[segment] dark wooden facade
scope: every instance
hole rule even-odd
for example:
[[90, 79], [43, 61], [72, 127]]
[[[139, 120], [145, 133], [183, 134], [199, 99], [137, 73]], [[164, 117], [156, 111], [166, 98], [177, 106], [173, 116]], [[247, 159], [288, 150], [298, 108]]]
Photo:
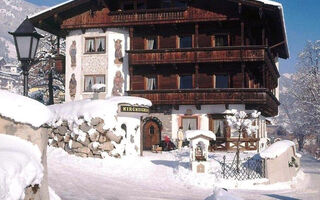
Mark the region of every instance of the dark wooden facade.
[[[127, 53], [129, 58], [130, 86], [129, 95], [150, 99], [155, 106], [171, 106], [176, 109], [179, 105], [194, 105], [201, 110], [201, 105], [224, 104], [245, 104], [247, 109], [255, 109], [261, 111], [264, 116], [269, 117], [277, 115], [279, 102], [275, 96], [275, 91], [278, 86], [279, 72], [277, 68], [275, 59], [280, 58], [286, 59], [289, 55], [287, 45], [282, 9], [274, 5], [265, 4], [259, 1], [250, 0], [139, 0], [76, 0], [33, 17], [31, 21], [38, 27], [65, 38], [70, 30], [79, 29], [84, 31], [88, 28], [101, 28], [105, 30], [111, 27], [123, 27], [129, 29], [130, 39], [130, 49]], [[180, 89], [179, 79], [185, 75], [192, 76], [192, 87], [187, 89]], [[216, 88], [216, 77], [221, 74], [226, 75], [228, 79], [228, 88]], [[245, 149], [251, 149], [257, 148], [257, 138], [245, 138]], [[226, 142], [225, 148], [236, 142], [229, 137], [217, 142], [217, 149], [221, 148], [220, 142]], [[148, 80], [151, 76], [157, 81], [154, 89], [148, 89]], [[185, 36], [190, 40], [187, 46], [181, 47], [181, 41]], [[148, 44], [152, 40], [152, 47]]]

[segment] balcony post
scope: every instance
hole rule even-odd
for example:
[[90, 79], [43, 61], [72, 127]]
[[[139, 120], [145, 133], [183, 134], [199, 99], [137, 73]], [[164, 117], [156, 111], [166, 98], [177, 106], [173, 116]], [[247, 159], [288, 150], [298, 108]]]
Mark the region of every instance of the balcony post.
[[199, 25], [197, 24], [195, 24], [195, 31], [194, 44], [194, 48], [198, 48], [199, 46]]
[[198, 76], [199, 72], [199, 65], [197, 62], [195, 65], [195, 88], [198, 89], [199, 87], [198, 77], [200, 76]]
[[129, 68], [130, 81], [129, 85], [130, 84], [129, 88], [131, 89], [129, 90], [132, 90], [132, 86], [133, 72], [133, 66], [130, 65]]
[[242, 88], [246, 88], [246, 82], [245, 67], [246, 67], [245, 63], [241, 63], [241, 67], [242, 79]]
[[266, 88], [266, 73], [265, 75], [266, 69], [265, 64], [263, 64], [262, 67], [262, 74], [263, 84], [263, 88]]
[[133, 50], [133, 31], [134, 31], [132, 27], [130, 27], [129, 30], [130, 44], [130, 48], [128, 49]]

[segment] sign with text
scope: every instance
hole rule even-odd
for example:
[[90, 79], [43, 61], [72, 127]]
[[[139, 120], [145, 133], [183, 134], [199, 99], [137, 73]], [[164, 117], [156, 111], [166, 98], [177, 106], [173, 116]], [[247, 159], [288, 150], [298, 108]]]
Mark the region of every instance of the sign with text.
[[149, 113], [149, 108], [144, 107], [132, 106], [121, 106], [120, 108], [121, 112], [129, 112], [144, 113]]

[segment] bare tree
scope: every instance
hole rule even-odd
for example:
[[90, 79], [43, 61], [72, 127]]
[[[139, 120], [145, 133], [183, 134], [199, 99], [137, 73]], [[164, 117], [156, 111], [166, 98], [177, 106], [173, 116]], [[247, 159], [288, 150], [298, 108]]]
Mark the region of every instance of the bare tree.
[[251, 135], [257, 132], [258, 128], [258, 126], [252, 124], [259, 117], [261, 113], [256, 111], [250, 114], [248, 114], [244, 111], [238, 111], [233, 109], [227, 117], [226, 117], [228, 124], [234, 132], [233, 132], [238, 138], [237, 144], [236, 159], [237, 170], [239, 173], [240, 157], [240, 144], [241, 136], [245, 133], [249, 135]]
[[[65, 55], [65, 45], [64, 41], [55, 36], [49, 34], [45, 34], [44, 38], [40, 40], [39, 48], [36, 55], [36, 60], [30, 70], [30, 88], [38, 88], [36, 87], [45, 88], [43, 92], [42, 96], [48, 96], [47, 99], [48, 99], [46, 103], [50, 105], [54, 103], [54, 94], [60, 91], [65, 92], [64, 81], [64, 76], [56, 71], [54, 59], [59, 54]], [[59, 45], [60, 49], [57, 49]]]
[[281, 96], [281, 113], [279, 118], [287, 125], [286, 128], [295, 135], [298, 142], [300, 152], [303, 149], [306, 137], [311, 134], [320, 134], [320, 61], [319, 63], [320, 55], [320, 40], [315, 42], [307, 42], [307, 43], [304, 49], [299, 55], [299, 59], [297, 72], [290, 77], [292, 82], [285, 92], [284, 90]]

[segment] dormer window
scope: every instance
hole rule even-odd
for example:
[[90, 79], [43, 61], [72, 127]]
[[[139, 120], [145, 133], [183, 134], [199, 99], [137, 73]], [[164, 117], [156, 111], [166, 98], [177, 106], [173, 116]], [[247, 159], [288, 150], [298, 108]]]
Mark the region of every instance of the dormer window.
[[85, 53], [105, 53], [106, 47], [106, 42], [105, 37], [97, 37], [93, 38], [86, 38], [85, 41]]

